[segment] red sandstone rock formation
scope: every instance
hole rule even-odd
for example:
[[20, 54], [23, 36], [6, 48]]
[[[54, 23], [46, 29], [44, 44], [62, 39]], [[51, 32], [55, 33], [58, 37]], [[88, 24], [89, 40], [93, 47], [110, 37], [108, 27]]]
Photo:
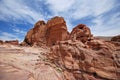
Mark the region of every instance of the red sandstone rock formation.
[[28, 44], [26, 45], [31, 45], [46, 46], [44, 45], [50, 46], [54, 45], [58, 42], [56, 41], [60, 41], [68, 39], [69, 35], [67, 34], [69, 34], [67, 30], [66, 23], [62, 17], [55, 17], [53, 18], [47, 22], [47, 24], [43, 21], [39, 21], [35, 24], [34, 28], [29, 31], [28, 32], [23, 43], [21, 44], [23, 45]]
[[56, 41], [63, 41], [68, 39], [69, 35], [68, 31], [67, 30], [66, 23], [62, 17], [55, 17], [53, 18], [47, 22], [47, 45], [50, 46], [54, 45], [58, 42]]
[[17, 40], [9, 40], [11, 41], [6, 41], [3, 43], [8, 44], [15, 45], [19, 45], [19, 41]]
[[85, 25], [84, 24], [80, 24], [74, 28], [73, 29], [70, 35], [70, 38], [73, 40], [79, 40], [83, 42], [84, 43], [89, 40], [91, 40], [92, 36], [90, 29]]
[[74, 28], [70, 34], [69, 34], [67, 30], [66, 23], [62, 17], [54, 17], [45, 24], [43, 21], [40, 21], [35, 24], [34, 28], [29, 31], [26, 36], [24, 42], [25, 44], [32, 45], [37, 44], [35, 45], [41, 46], [46, 45], [51, 47], [51, 52], [48, 54], [47, 55], [48, 59], [51, 63], [56, 65], [58, 68], [62, 69], [62, 72], [64, 75], [65, 80], [115, 80], [120, 79], [120, 71], [119, 73], [120, 67], [120, 47], [113, 44], [113, 43], [98, 39], [94, 39], [89, 28], [85, 25], [84, 24], [80, 24]]
[[[61, 41], [56, 45], [51, 48], [51, 52], [48, 57], [49, 57], [49, 59], [53, 61], [53, 63], [57, 65], [59, 67], [65, 71], [65, 75], [67, 80], [73, 80], [74, 77], [74, 80], [81, 80], [79, 79], [86, 80], [100, 80], [98, 79], [107, 80], [105, 79], [112, 80], [118, 79], [120, 78], [119, 69], [120, 69], [119, 66], [120, 65], [119, 60], [120, 58], [116, 57], [119, 56], [118, 52], [115, 51], [116, 49], [114, 45], [113, 44], [102, 41], [98, 42], [94, 42], [95, 46], [101, 47], [98, 49], [100, 50], [95, 50], [91, 48], [87, 48], [84, 46], [90, 46], [93, 44], [89, 45], [86, 45], [84, 44], [80, 41], [73, 41], [69, 40], [67, 41]], [[116, 63], [114, 61], [115, 59]], [[100, 45], [95, 45], [98, 44]], [[118, 64], [118, 68], [117, 66]], [[67, 70], [67, 74], [66, 72]], [[116, 55], [113, 55], [114, 54]]]
[[46, 25], [44, 21], [38, 21], [34, 26], [34, 28], [27, 32], [27, 34], [23, 43], [21, 44], [25, 45], [25, 44], [33, 46], [34, 45], [36, 45], [41, 46], [46, 45], [46, 29], [47, 31]]

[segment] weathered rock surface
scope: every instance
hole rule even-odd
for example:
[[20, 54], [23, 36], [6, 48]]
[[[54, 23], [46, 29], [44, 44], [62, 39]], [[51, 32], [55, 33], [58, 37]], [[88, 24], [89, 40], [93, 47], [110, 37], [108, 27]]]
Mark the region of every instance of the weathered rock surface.
[[28, 31], [23, 43], [21, 44], [23, 45], [27, 44], [25, 45], [32, 45], [30, 46], [37, 45], [39, 46], [46, 45], [46, 36], [45, 38], [46, 34], [46, 25], [44, 21], [38, 21], [34, 26], [34, 28], [29, 31]]
[[[48, 57], [53, 61], [53, 63], [57, 65], [62, 69], [68, 72], [68, 74], [67, 78], [69, 78], [70, 73], [75, 79], [67, 79], [70, 80], [80, 80], [78, 79], [89, 80], [91, 76], [93, 80], [99, 80], [97, 79], [107, 80], [105, 79], [114, 80], [119, 79], [120, 74], [119, 69], [120, 71], [119, 63], [120, 65], [119, 60], [120, 58], [118, 56], [120, 55], [115, 52], [115, 46], [113, 44], [107, 43], [103, 41], [99, 42], [94, 42], [95, 46], [98, 46], [99, 47], [99, 51], [98, 48], [97, 50], [93, 48], [86, 48], [86, 45], [79, 41], [73, 41], [70, 40], [66, 41], [61, 41], [56, 45], [51, 48], [51, 52]], [[114, 60], [113, 57], [113, 53], [114, 55]], [[116, 63], [114, 61], [115, 59]], [[118, 67], [116, 65], [117, 63]], [[98, 44], [100, 45], [95, 45]], [[87, 46], [89, 46], [88, 44]], [[113, 47], [110, 47], [111, 46]]]
[[70, 38], [73, 40], [79, 40], [83, 42], [84, 43], [87, 41], [92, 39], [92, 35], [90, 30], [87, 26], [83, 24], [80, 24], [74, 28], [73, 29], [70, 35]]
[[39, 21], [35, 24], [34, 28], [29, 31], [28, 32], [23, 43], [20, 45], [29, 45], [34, 46], [32, 45], [43, 46], [47, 46], [45, 45], [50, 46], [54, 45], [58, 42], [56, 41], [60, 41], [68, 39], [69, 35], [67, 34], [69, 34], [67, 30], [66, 23], [62, 17], [55, 17], [53, 18], [47, 22], [47, 24], [43, 21]]
[[[47, 60], [48, 63], [53, 66], [54, 65], [53, 69], [54, 68], [57, 68], [61, 73], [61, 74], [65, 76], [59, 79], [72, 80], [119, 80], [120, 78], [120, 45], [117, 44], [112, 41], [107, 41], [100, 39], [94, 38], [90, 30], [86, 25], [82, 24], [80, 24], [74, 28], [70, 34], [68, 33], [66, 24], [65, 20], [61, 17], [54, 17], [46, 23], [44, 21], [40, 21], [35, 24], [34, 28], [30, 30], [27, 34], [23, 43], [24, 45], [26, 44], [28, 45], [49, 46], [51, 50], [46, 54]], [[42, 72], [43, 71], [45, 66], [43, 66], [43, 68], [40, 70], [39, 69], [37, 70]], [[119, 37], [115, 38], [115, 41], [119, 41]], [[39, 74], [36, 75], [46, 75], [43, 73]], [[50, 67], [49, 69], [47, 69], [45, 70], [49, 71]], [[49, 73], [54, 73], [54, 71]], [[58, 77], [54, 79], [57, 80]], [[45, 78], [43, 78], [46, 80], [49, 80]], [[50, 79], [53, 79], [51, 76]], [[53, 75], [56, 75], [56, 71], [55, 74]], [[42, 77], [38, 79], [41, 79], [42, 78]]]
[[87, 41], [87, 45], [90, 46], [88, 47], [94, 50], [98, 50], [105, 49], [109, 51], [110, 50], [114, 50], [116, 48], [115, 45], [109, 42], [103, 41], [105, 40], [97, 39], [93, 39], [95, 40]]
[[47, 22], [47, 45], [50, 46], [54, 45], [58, 42], [56, 41], [63, 41], [68, 39], [69, 35], [69, 33], [68, 33], [66, 24], [65, 20], [61, 17], [55, 17], [53, 18]]
[[61, 72], [59, 72], [54, 68], [49, 65], [48, 62], [45, 61], [45, 56], [41, 54], [46, 52], [44, 51], [47, 51], [47, 49], [44, 50], [43, 48], [39, 48], [27, 47], [20, 47], [12, 45], [8, 46], [9, 45], [0, 45], [0, 80], [64, 80], [62, 76]]

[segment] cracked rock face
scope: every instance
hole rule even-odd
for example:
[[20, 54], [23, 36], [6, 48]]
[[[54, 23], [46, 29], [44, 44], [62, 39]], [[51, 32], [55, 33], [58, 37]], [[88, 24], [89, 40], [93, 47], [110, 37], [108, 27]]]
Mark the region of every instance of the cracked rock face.
[[[66, 71], [68, 72], [66, 73], [65, 71], [65, 76], [67, 73], [67, 77], [68, 79], [70, 74], [71, 75], [76, 79], [74, 80], [85, 79], [85, 80], [87, 79], [89, 80], [91, 76], [93, 80], [104, 79], [102, 80], [110, 79], [114, 80], [119, 78], [120, 74], [119, 69], [120, 69], [119, 64], [119, 52], [117, 55], [115, 51], [114, 50], [116, 49], [112, 49], [108, 46], [105, 45], [111, 44], [103, 41], [100, 42], [104, 43], [100, 45], [105, 47], [102, 47], [98, 50], [87, 47], [85, 47], [86, 45], [79, 41], [73, 41], [69, 40], [67, 41], [61, 41], [56, 45], [52, 47], [51, 52], [48, 57], [52, 60], [54, 64], [56, 64], [61, 68]], [[69, 79], [67, 80], [71, 80], [73, 79]], [[110, 45], [114, 46], [113, 44]], [[106, 47], [108, 48], [103, 48]], [[87, 46], [89, 46], [88, 44]]]
[[35, 24], [34, 28], [28, 31], [23, 43], [21, 44], [25, 45], [26, 42], [26, 45], [29, 45], [34, 46], [32, 45], [44, 46], [46, 43], [46, 36], [45, 38], [46, 34], [46, 29], [47, 31], [46, 26], [46, 25], [44, 21], [39, 21]]

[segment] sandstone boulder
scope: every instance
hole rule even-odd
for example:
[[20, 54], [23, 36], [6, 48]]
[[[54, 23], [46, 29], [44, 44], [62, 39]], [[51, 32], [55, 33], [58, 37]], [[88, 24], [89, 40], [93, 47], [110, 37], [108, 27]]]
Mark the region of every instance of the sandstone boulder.
[[47, 45], [50, 46], [54, 45], [58, 42], [56, 41], [63, 41], [68, 39], [69, 35], [69, 33], [68, 33], [66, 24], [65, 20], [61, 17], [60, 17], [57, 16], [53, 18], [47, 22]]
[[74, 28], [73, 29], [70, 35], [70, 39], [75, 40], [79, 40], [83, 42], [84, 43], [89, 40], [91, 40], [92, 36], [90, 29], [85, 25], [84, 24], [80, 24], [78, 25]]
[[47, 28], [46, 27], [46, 23], [43, 21], [38, 21], [34, 26], [34, 28], [29, 31], [28, 31], [23, 43], [24, 43], [23, 46], [25, 43], [32, 46], [33, 45], [38, 45], [39, 46], [46, 45], [46, 32]]

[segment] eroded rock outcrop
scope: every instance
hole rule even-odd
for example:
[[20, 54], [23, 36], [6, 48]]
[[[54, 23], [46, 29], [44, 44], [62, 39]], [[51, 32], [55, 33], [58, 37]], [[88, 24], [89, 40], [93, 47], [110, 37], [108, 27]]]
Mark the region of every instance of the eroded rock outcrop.
[[69, 33], [68, 33], [66, 24], [65, 20], [61, 17], [55, 17], [53, 18], [47, 22], [47, 45], [50, 46], [54, 45], [58, 42], [56, 41], [63, 41], [68, 39], [69, 35]]
[[70, 39], [75, 40], [79, 40], [83, 42], [84, 43], [87, 41], [92, 39], [93, 38], [90, 30], [87, 26], [83, 24], [80, 24], [74, 28], [73, 29], [70, 35]]
[[47, 24], [43, 21], [39, 21], [35, 24], [34, 28], [29, 31], [28, 32], [23, 43], [21, 44], [25, 45], [25, 44], [29, 45], [33, 46], [31, 45], [43, 46], [47, 46], [45, 45], [50, 46], [54, 45], [58, 42], [56, 41], [60, 41], [68, 39], [69, 35], [67, 34], [69, 34], [67, 30], [66, 23], [62, 17], [55, 17], [53, 18], [47, 22]]
[[[73, 41], [70, 40], [66, 41], [61, 41], [56, 45], [51, 48], [51, 52], [48, 57], [49, 57], [49, 59], [53, 61], [53, 64], [55, 64], [66, 72], [67, 70], [68, 76], [65, 77], [69, 80], [72, 80], [74, 79], [70, 79], [70, 76], [68, 75], [72, 75], [73, 78], [75, 78], [74, 80], [80, 80], [78, 79], [89, 80], [91, 76], [92, 79], [90, 80], [96, 80], [100, 79], [104, 80], [108, 79], [109, 80], [113, 80], [118, 79], [119, 75], [120, 76], [119, 72], [119, 68], [116, 65], [114, 61], [115, 60], [118, 66], [119, 66], [119, 59], [117, 57], [119, 54], [113, 56], [113, 54], [115, 54], [118, 52], [115, 52], [115, 48], [111, 49], [112, 48], [108, 46], [106, 46], [110, 44], [103, 41], [100, 42], [104, 44], [102, 44], [98, 43], [102, 46], [104, 45], [105, 46], [98, 49], [100, 50], [95, 50], [91, 48], [86, 48], [86, 45], [79, 41]], [[114, 47], [114, 46], [112, 43], [111, 45]], [[88, 44], [87, 46], [89, 46]], [[114, 59], [113, 58], [114, 56]]]
[[46, 32], [47, 28], [46, 27], [46, 23], [43, 21], [38, 21], [34, 26], [34, 28], [28, 31], [23, 43], [21, 44], [26, 45], [24, 44], [28, 45], [32, 45], [30, 46], [36, 45], [41, 46], [46, 45], [46, 39], [45, 35], [46, 37]]
[[35, 24], [34, 28], [30, 30], [27, 34], [23, 43], [29, 45], [48, 46], [52, 49], [51, 50], [48, 54], [46, 54], [48, 62], [49, 62], [54, 65], [56, 65], [56, 67], [62, 71], [65, 80], [115, 80], [120, 79], [120, 53], [120, 47], [119, 45], [117, 46], [113, 43], [109, 41], [107, 41], [100, 39], [95, 39], [91, 33], [90, 29], [85, 25], [84, 24], [80, 24], [74, 28], [70, 34], [68, 33], [66, 24], [65, 20], [61, 17], [54, 17], [46, 23], [44, 21], [40, 21]]

